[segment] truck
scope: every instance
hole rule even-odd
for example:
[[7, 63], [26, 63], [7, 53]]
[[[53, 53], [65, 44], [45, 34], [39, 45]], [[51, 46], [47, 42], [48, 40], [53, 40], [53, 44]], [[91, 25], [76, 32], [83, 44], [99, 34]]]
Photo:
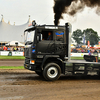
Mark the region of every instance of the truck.
[[[24, 35], [25, 39], [24, 38], [25, 44], [24, 53], [25, 59], [24, 68], [33, 71], [35, 71], [39, 76], [44, 77], [45, 80], [50, 81], [54, 81], [58, 79], [62, 74], [68, 76], [76, 76], [99, 75], [100, 73], [100, 63], [98, 60], [98, 56], [92, 56], [94, 57], [88, 56], [88, 55], [84, 57], [84, 60], [71, 60], [71, 39], [72, 25], [69, 23], [65, 23], [65, 25], [57, 25], [59, 26], [51, 25], [37, 25], [35, 21], [33, 21], [30, 27], [29, 27], [24, 31]], [[89, 60], [90, 59], [92, 60]]]

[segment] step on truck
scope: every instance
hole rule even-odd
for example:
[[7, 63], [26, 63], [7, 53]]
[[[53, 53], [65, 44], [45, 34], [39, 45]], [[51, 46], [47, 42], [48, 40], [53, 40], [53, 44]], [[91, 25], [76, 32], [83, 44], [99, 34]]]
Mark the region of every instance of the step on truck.
[[61, 74], [69, 76], [73, 76], [94, 75], [99, 75], [100, 71], [100, 63], [97, 56], [93, 56], [91, 61], [87, 60], [89, 57], [89, 59], [92, 57], [85, 56], [85, 59], [83, 60], [71, 60], [71, 33], [72, 27], [70, 23], [64, 23], [66, 24], [62, 26], [48, 25], [37, 25], [35, 21], [33, 21], [31, 26], [27, 28], [24, 32], [25, 39], [25, 44], [24, 53], [25, 59], [24, 68], [28, 69], [29, 70], [34, 71], [40, 76], [44, 77], [46, 79], [44, 80], [53, 81], [59, 79], [59, 78], [61, 75]]

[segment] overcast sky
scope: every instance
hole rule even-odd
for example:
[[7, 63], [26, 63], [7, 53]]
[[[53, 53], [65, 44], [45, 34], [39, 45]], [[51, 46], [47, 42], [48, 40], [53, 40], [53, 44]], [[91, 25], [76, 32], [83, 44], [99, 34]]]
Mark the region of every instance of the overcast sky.
[[[35, 19], [38, 25], [39, 24], [52, 24], [53, 26], [54, 17], [53, 8], [54, 4], [54, 0], [0, 0], [0, 14], [3, 15], [5, 22], [11, 21], [9, 22], [13, 25], [15, 21], [16, 26], [17, 25], [21, 25], [27, 22], [27, 21], [29, 17], [30, 14], [31, 18], [30, 16], [31, 21]], [[60, 25], [64, 25], [66, 22], [70, 22], [72, 25], [72, 31], [76, 30], [77, 29], [81, 29], [83, 31], [84, 29], [91, 28], [96, 31], [97, 31], [99, 36], [100, 36], [100, 15], [99, 17], [96, 13], [95, 15], [95, 7], [94, 9], [86, 8], [85, 9], [83, 12], [77, 14], [75, 17], [71, 17], [65, 14], [64, 15], [64, 19], [61, 19], [60, 21]], [[1, 19], [3, 17], [1, 16], [0, 16]]]

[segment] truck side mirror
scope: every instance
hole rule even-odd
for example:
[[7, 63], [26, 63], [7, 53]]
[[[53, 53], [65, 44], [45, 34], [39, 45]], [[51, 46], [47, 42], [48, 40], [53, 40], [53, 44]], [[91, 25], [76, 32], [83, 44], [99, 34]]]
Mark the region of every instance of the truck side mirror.
[[41, 41], [42, 39], [42, 34], [38, 34], [37, 37], [37, 42]]

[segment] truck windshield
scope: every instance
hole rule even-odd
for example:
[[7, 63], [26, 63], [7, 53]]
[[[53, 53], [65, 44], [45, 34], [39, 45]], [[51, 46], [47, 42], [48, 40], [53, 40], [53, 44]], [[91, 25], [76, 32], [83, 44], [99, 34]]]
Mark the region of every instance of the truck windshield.
[[24, 40], [25, 44], [27, 42], [33, 42], [34, 40], [35, 31], [29, 31], [31, 32], [26, 31], [24, 36]]

